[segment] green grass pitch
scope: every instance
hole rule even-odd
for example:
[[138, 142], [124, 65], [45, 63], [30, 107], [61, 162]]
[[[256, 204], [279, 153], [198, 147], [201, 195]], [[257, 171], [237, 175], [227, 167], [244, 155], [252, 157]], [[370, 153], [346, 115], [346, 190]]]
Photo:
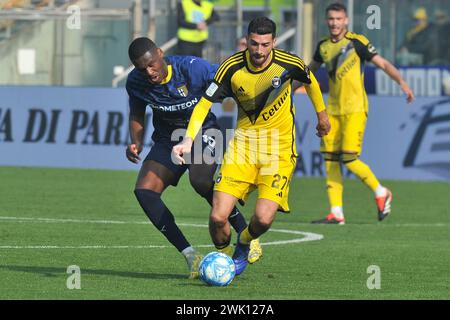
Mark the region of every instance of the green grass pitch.
[[[345, 185], [345, 208], [347, 224], [342, 226], [311, 225], [309, 221], [326, 216], [328, 208], [324, 179], [296, 178], [291, 185], [290, 196], [291, 214], [278, 214], [271, 231], [262, 236], [264, 255], [260, 261], [250, 266], [227, 287], [208, 287], [198, 280], [187, 280], [187, 267], [183, 258], [148, 221], [132, 193], [137, 172], [117, 171], [52, 169], [0, 167], [0, 299], [224, 299], [450, 299], [450, 184], [443, 182], [382, 181], [394, 191], [393, 214], [380, 224], [376, 218], [376, 211], [372, 193], [357, 180], [346, 180]], [[192, 189], [184, 176], [178, 188], [169, 188], [163, 197], [189, 240], [204, 254], [213, 250], [207, 227], [209, 207]], [[71, 265], [78, 265], [81, 271], [81, 289], [68, 290], [66, 283], [69, 276], [66, 268]], [[367, 283], [372, 274], [368, 268], [374, 265], [380, 269], [380, 289], [368, 289]], [[320, 240], [288, 243], [306, 236], [295, 231], [313, 233], [324, 237]], [[248, 220], [254, 207], [255, 198], [253, 194], [251, 199], [242, 210]]]

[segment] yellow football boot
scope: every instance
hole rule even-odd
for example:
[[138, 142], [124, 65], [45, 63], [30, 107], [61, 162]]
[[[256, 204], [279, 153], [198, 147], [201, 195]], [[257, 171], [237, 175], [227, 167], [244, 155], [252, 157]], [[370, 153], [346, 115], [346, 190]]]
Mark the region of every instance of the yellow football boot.
[[262, 256], [262, 249], [259, 239], [255, 239], [250, 242], [250, 248], [247, 260], [248, 260], [249, 263], [252, 264], [258, 261]]

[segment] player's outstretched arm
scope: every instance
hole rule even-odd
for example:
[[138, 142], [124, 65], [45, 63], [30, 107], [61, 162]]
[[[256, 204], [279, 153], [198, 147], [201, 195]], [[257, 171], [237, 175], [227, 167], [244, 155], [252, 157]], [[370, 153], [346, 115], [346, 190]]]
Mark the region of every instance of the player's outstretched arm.
[[202, 97], [198, 103], [195, 107], [189, 121], [189, 124], [187, 129], [186, 134], [182, 142], [174, 146], [172, 151], [174, 158], [178, 164], [184, 164], [185, 162], [183, 155], [190, 152], [194, 140], [196, 136], [200, 130], [207, 115], [213, 103], [203, 97]]
[[305, 85], [306, 91], [315, 109], [317, 115], [318, 123], [316, 127], [317, 131], [316, 136], [322, 137], [328, 134], [331, 128], [328, 116], [326, 110], [319, 84], [318, 83], [312, 72], [310, 72], [310, 76], [311, 82], [309, 85]]
[[371, 60], [371, 62], [381, 69], [395, 81], [399, 84], [403, 92], [406, 94], [407, 98], [407, 102], [409, 103], [413, 102], [415, 98], [413, 92], [406, 82], [405, 82], [400, 73], [398, 69], [390, 63], [390, 62], [379, 55], [375, 55]]
[[143, 148], [144, 126], [145, 112], [145, 108], [136, 108], [130, 107], [129, 122], [129, 127], [131, 142], [127, 147], [126, 152], [126, 156], [128, 160], [134, 163], [138, 163], [141, 159], [140, 159], [139, 155]]

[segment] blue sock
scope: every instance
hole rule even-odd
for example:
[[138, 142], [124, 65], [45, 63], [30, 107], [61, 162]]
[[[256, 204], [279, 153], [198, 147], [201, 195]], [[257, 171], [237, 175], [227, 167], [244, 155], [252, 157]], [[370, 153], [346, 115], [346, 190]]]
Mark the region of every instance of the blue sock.
[[135, 189], [134, 192], [139, 203], [146, 214], [155, 227], [167, 238], [170, 243], [176, 247], [179, 252], [180, 252], [190, 246], [190, 245], [175, 222], [175, 219], [173, 215], [165, 205], [161, 199], [161, 194], [145, 189]]

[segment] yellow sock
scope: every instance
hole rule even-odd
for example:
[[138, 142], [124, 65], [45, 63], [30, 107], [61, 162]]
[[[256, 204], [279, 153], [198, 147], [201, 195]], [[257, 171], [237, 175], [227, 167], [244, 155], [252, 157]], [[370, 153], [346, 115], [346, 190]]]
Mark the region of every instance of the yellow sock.
[[248, 225], [240, 234], [239, 241], [243, 244], [249, 244], [253, 239], [253, 238], [249, 232], [248, 227]]
[[345, 164], [348, 169], [362, 180], [362, 182], [368, 186], [374, 193], [380, 184], [378, 180], [370, 168], [370, 167], [360, 160], [356, 158], [356, 160], [346, 163]]
[[220, 249], [216, 247], [217, 251], [225, 254], [231, 257], [232, 257], [233, 253], [233, 249], [231, 245], [229, 243], [226, 247], [222, 248], [220, 248]]
[[325, 164], [327, 177], [326, 180], [327, 186], [327, 190], [330, 206], [331, 208], [336, 207], [342, 207], [343, 205], [342, 194], [343, 196], [343, 182], [341, 170], [340, 166], [340, 162], [336, 161], [326, 161]]

